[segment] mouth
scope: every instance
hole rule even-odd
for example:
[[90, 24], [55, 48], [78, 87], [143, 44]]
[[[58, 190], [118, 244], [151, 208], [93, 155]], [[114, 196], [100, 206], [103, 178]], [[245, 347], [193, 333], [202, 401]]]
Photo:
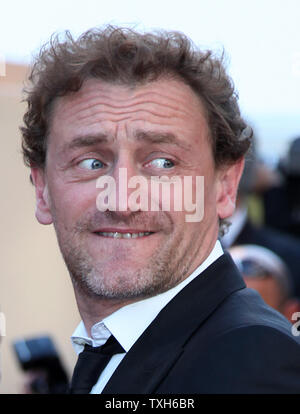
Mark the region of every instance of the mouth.
[[123, 231], [98, 231], [93, 234], [95, 234], [99, 236], [107, 238], [120, 239], [134, 239], [151, 236], [154, 232], [147, 231], [145, 232], [135, 232], [127, 231], [129, 232]]

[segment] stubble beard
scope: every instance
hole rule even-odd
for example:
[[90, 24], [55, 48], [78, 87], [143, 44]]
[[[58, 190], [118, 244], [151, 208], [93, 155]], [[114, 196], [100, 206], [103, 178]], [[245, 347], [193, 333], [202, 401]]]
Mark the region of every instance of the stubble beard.
[[[178, 284], [187, 274], [192, 259], [189, 245], [183, 249], [180, 242], [183, 236], [180, 232], [175, 236], [166, 238], [166, 242], [163, 246], [159, 245], [148, 260], [143, 266], [132, 268], [123, 266], [116, 271], [112, 272], [103, 269], [103, 264], [100, 262], [95, 262], [85, 247], [84, 239], [88, 226], [82, 223], [78, 223], [71, 231], [67, 231], [61, 232], [56, 219], [54, 223], [61, 252], [71, 277], [75, 290], [76, 290], [87, 296], [97, 298], [121, 300], [133, 300], [145, 298], [153, 296], [168, 290]], [[116, 252], [116, 258], [118, 257], [118, 252]], [[112, 256], [112, 260], [116, 259]]]

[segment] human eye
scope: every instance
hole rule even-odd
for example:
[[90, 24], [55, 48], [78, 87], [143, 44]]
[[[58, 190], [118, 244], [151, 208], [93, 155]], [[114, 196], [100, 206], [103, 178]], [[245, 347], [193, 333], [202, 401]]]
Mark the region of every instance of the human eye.
[[100, 160], [93, 158], [89, 158], [91, 159], [86, 159], [82, 161], [78, 164], [79, 166], [80, 167], [89, 170], [93, 170], [100, 169], [104, 167], [104, 165]]
[[147, 165], [157, 168], [168, 169], [174, 167], [174, 165], [175, 165], [173, 161], [167, 158], [156, 158], [147, 164]]

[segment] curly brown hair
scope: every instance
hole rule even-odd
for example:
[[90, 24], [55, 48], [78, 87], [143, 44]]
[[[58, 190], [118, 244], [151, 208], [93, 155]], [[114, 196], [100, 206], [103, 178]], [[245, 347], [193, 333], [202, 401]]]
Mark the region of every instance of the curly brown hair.
[[200, 98], [206, 108], [215, 162], [216, 166], [235, 162], [245, 154], [250, 144], [251, 134], [243, 132], [247, 130], [245, 121], [241, 117], [237, 102], [238, 98], [231, 80], [226, 73], [223, 63], [223, 56], [215, 57], [211, 51], [199, 51], [186, 36], [178, 32], [161, 31], [152, 33], [139, 33], [131, 29], [108, 26], [89, 30], [75, 40], [67, 30], [61, 39], [60, 35], [52, 36], [50, 40], [41, 50], [34, 63], [29, 79], [30, 83], [25, 92], [25, 97], [28, 107], [23, 119], [25, 124], [20, 128], [22, 133], [22, 147], [25, 163], [30, 166], [45, 167], [46, 147], [52, 104], [56, 98], [79, 90], [85, 79], [96, 78], [110, 83], [134, 86], [153, 81], [163, 76], [174, 76], [189, 85]]

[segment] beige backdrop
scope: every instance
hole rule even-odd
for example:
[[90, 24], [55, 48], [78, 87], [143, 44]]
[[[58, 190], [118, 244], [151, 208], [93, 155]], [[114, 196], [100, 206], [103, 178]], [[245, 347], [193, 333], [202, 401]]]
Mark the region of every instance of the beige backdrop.
[[0, 102], [1, 170], [0, 245], [0, 312], [5, 315], [6, 325], [6, 336], [2, 337], [0, 348], [0, 364], [1, 370], [0, 393], [21, 393], [24, 380], [23, 374], [19, 367], [12, 349], [12, 342], [15, 338], [36, 336], [47, 334], [51, 335], [62, 357], [63, 362], [70, 375], [76, 359], [69, 338], [80, 318], [76, 306], [71, 282], [57, 246], [54, 230], [52, 226], [42, 226], [35, 219], [35, 211], [34, 188], [29, 181], [29, 170], [23, 164], [20, 148], [20, 134], [19, 129], [26, 104], [20, 102], [22, 98], [21, 92], [28, 68], [7, 64], [6, 69], [6, 76], [0, 76]]

